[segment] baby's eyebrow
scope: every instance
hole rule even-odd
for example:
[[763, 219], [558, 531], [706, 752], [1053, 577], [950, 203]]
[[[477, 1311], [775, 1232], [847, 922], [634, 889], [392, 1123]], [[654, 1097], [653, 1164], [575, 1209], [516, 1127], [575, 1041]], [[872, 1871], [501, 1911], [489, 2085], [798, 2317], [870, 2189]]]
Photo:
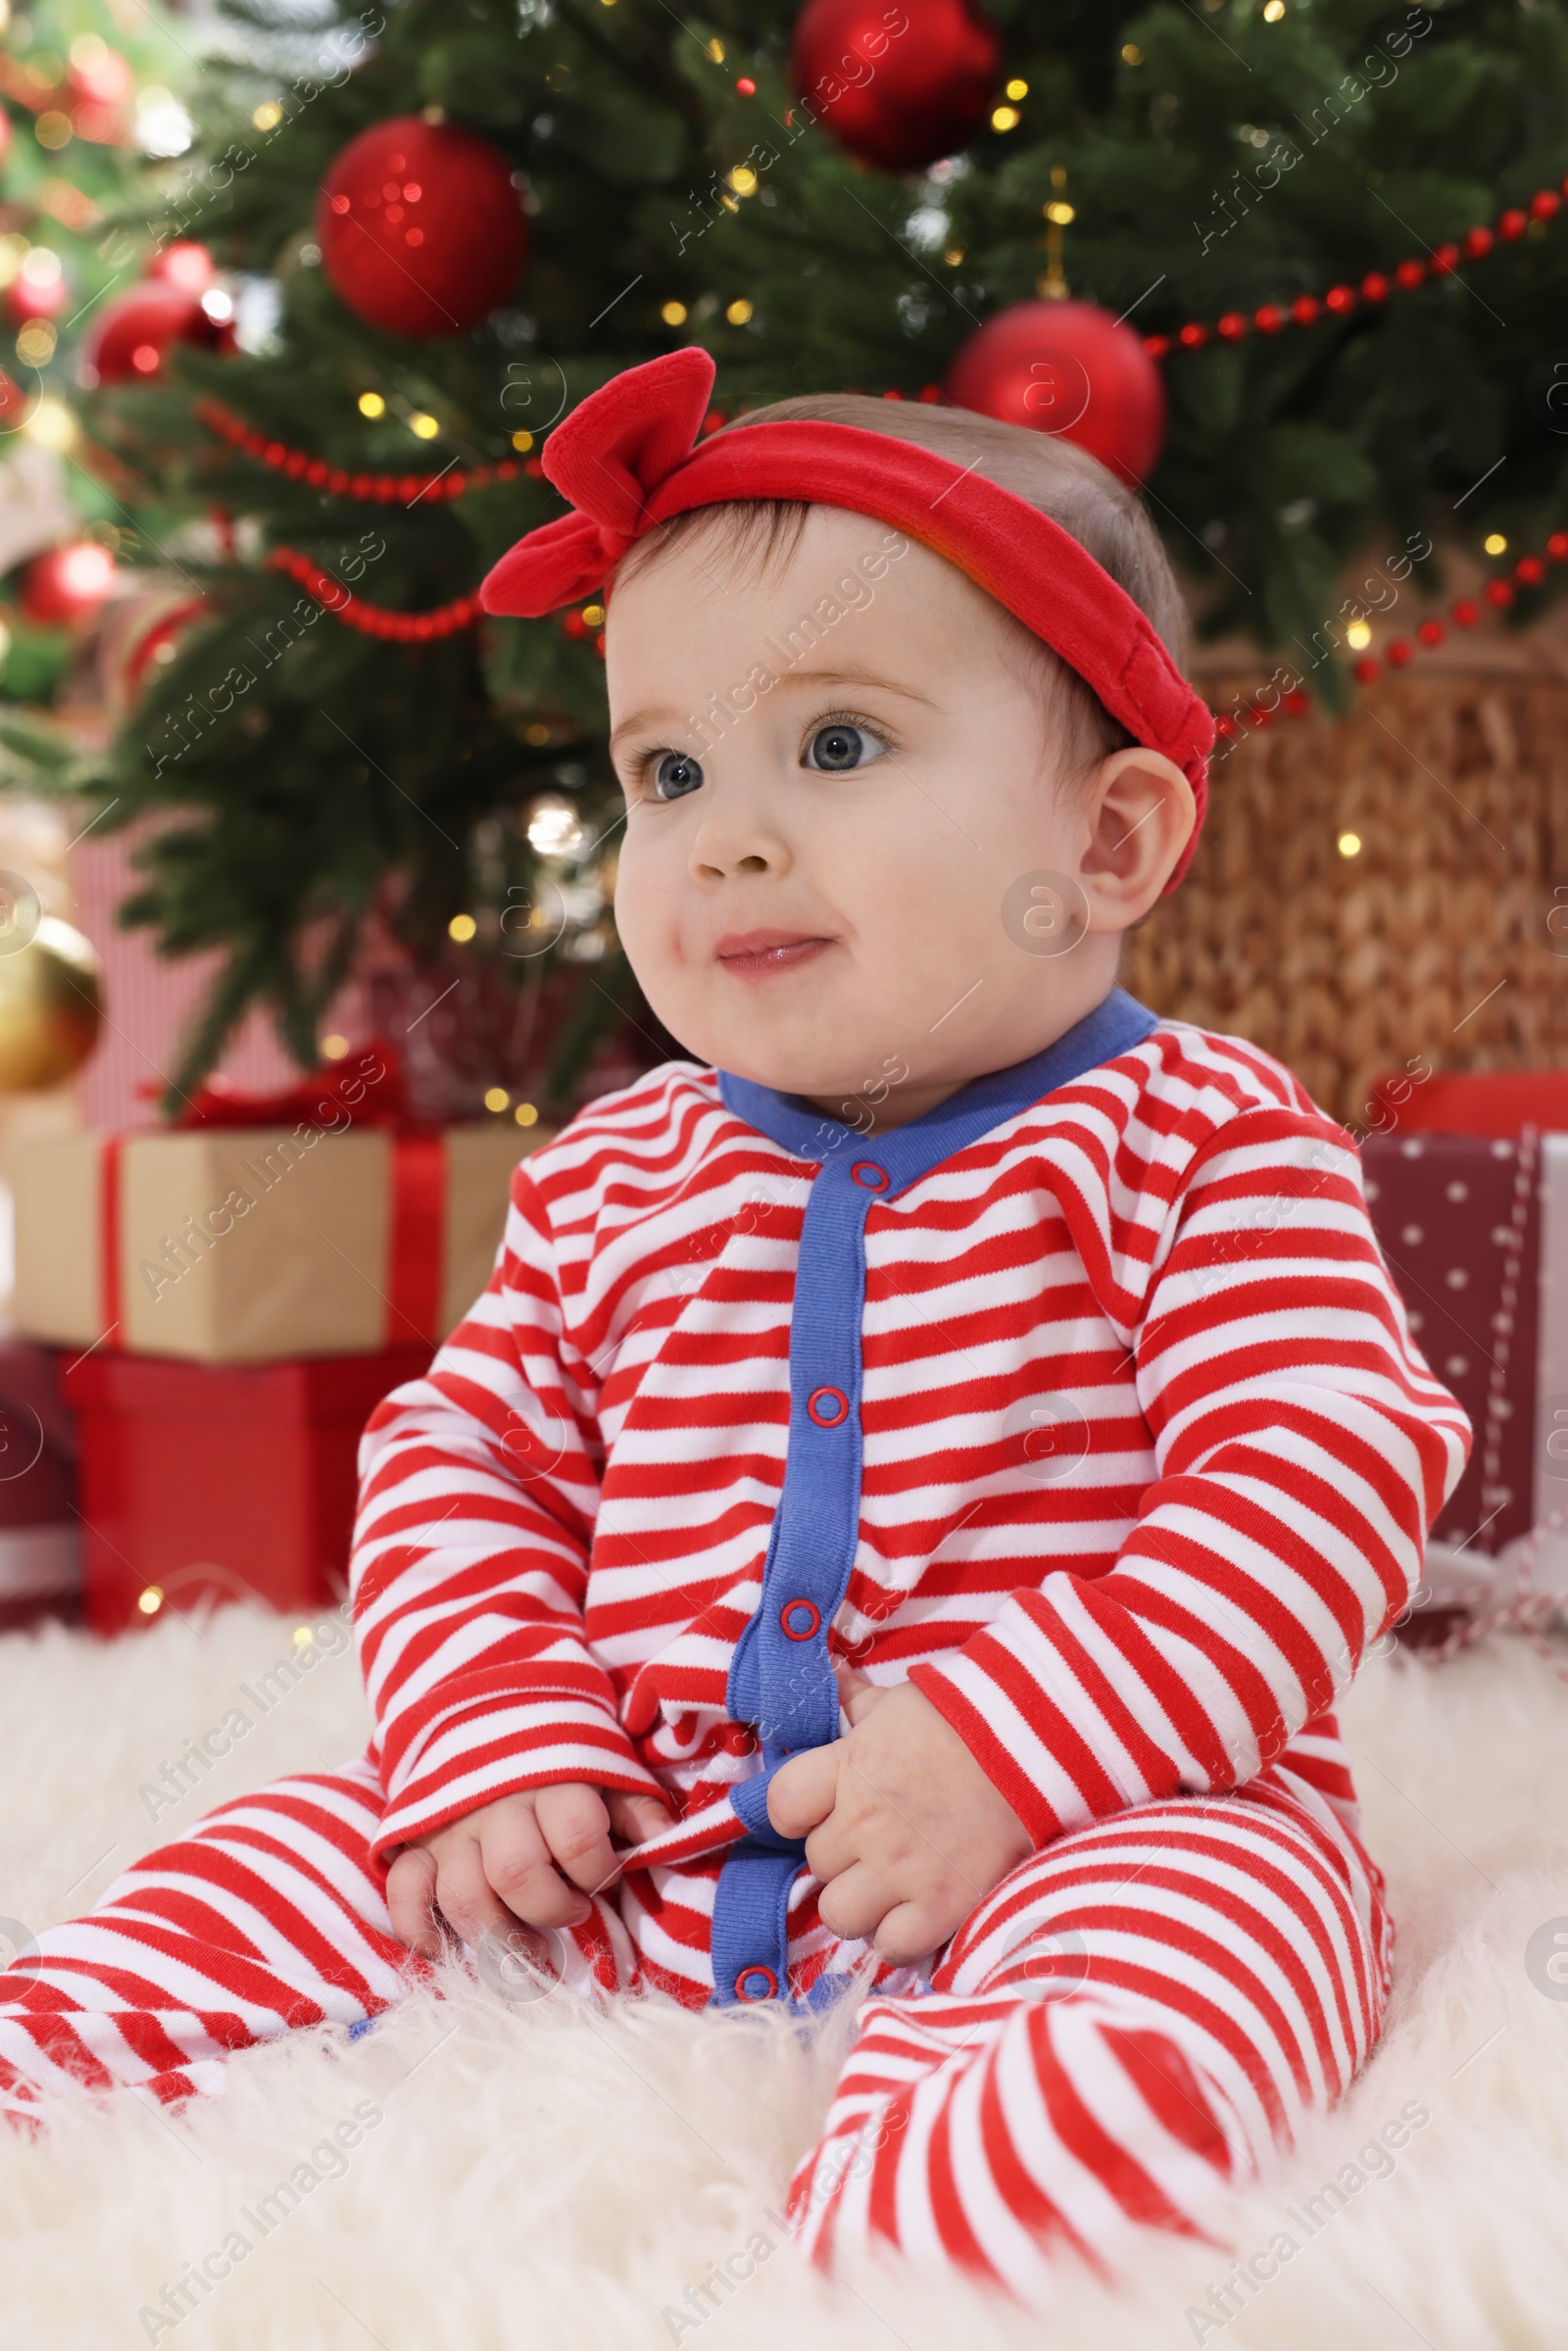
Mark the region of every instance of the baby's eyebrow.
[[667, 721], [673, 714], [667, 708], [657, 706], [632, 713], [613, 729], [608, 739], [612, 753], [624, 738], [652, 729], [659, 721]]
[[[943, 707], [933, 698], [908, 682], [887, 678], [869, 670], [851, 668], [791, 668], [775, 681], [778, 686], [808, 686], [817, 690], [835, 686], [874, 688], [909, 699], [935, 710]], [[612, 731], [608, 741], [612, 754], [626, 739], [660, 727], [679, 722], [671, 706], [654, 706], [626, 716]]]
[[888, 678], [870, 670], [852, 668], [838, 669], [791, 668], [778, 681], [780, 686], [805, 685], [819, 688], [825, 686], [858, 686], [874, 688], [918, 702], [932, 709], [939, 709], [942, 705], [909, 682]]

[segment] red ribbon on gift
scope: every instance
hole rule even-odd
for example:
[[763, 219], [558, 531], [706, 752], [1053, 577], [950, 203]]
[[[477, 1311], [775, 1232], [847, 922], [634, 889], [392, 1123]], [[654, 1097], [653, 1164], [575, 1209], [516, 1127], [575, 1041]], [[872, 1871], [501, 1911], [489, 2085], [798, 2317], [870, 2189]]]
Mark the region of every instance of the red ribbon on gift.
[[[373, 1040], [354, 1061], [329, 1066], [286, 1089], [267, 1094], [247, 1091], [219, 1076], [205, 1082], [171, 1123], [178, 1131], [356, 1123], [392, 1131], [392, 1195], [385, 1295], [387, 1309], [384, 1345], [406, 1345], [413, 1339], [439, 1344], [446, 1207], [446, 1161], [440, 1131], [413, 1117], [398, 1051], [385, 1040]], [[126, 1137], [117, 1134], [105, 1138], [100, 1180], [101, 1258], [106, 1348], [121, 1349], [122, 1273], [120, 1243], [121, 1154]]]

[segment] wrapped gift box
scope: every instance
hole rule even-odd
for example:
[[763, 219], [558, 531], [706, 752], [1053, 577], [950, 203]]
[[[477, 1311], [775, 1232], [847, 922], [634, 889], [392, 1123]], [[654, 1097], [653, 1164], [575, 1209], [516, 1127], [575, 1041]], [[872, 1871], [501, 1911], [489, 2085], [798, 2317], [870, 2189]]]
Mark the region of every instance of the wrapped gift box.
[[61, 1392], [59, 1359], [54, 1350], [15, 1341], [0, 1341], [0, 1630], [10, 1629], [47, 1612], [72, 1613], [79, 1599], [82, 1578], [80, 1524], [75, 1505], [74, 1462], [76, 1446], [74, 1419]]
[[144, 1624], [165, 1609], [253, 1597], [283, 1610], [314, 1611], [344, 1592], [356, 1495], [358, 1444], [365, 1422], [387, 1392], [426, 1369], [432, 1349], [423, 1346], [251, 1366], [209, 1366], [98, 1351], [66, 1368], [63, 1387], [77, 1417], [79, 1493], [88, 1624], [103, 1635]]
[[1541, 1212], [1538, 1152], [1508, 1139], [1438, 1134], [1369, 1139], [1361, 1148], [1366, 1191], [1379, 1241], [1401, 1294], [1414, 1337], [1433, 1368], [1465, 1408], [1476, 1434], [1470, 1464], [1432, 1531], [1437, 1541], [1456, 1545], [1480, 1543], [1488, 1555], [1530, 1529], [1535, 1516], [1533, 1422], [1537, 1378]]
[[1568, 1603], [1568, 1071], [1462, 1074], [1404, 1091], [1391, 1131], [1362, 1141], [1362, 1161], [1373, 1220], [1420, 1347], [1470, 1415], [1476, 1439], [1469, 1466], [1434, 1528], [1426, 1581], [1439, 1605], [1495, 1606], [1515, 1593], [1515, 1564], [1528, 1546], [1534, 1590]]
[[18, 1268], [13, 1317], [20, 1333], [79, 1350], [104, 1345], [138, 1354], [233, 1364], [368, 1352], [415, 1341], [437, 1342], [462, 1316], [487, 1282], [504, 1224], [512, 1171], [546, 1131], [497, 1124], [408, 1136], [386, 1126], [335, 1130], [302, 1119], [289, 1126], [213, 1127], [114, 1137], [86, 1134], [32, 1142], [13, 1154]]

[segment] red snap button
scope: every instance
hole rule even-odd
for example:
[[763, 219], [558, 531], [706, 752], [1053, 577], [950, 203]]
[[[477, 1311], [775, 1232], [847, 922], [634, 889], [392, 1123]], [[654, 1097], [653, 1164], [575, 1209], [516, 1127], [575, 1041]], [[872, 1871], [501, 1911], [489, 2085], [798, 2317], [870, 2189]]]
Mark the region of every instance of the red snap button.
[[804, 1641], [812, 1639], [818, 1630], [821, 1622], [820, 1613], [815, 1604], [804, 1597], [798, 1597], [784, 1604], [780, 1612], [779, 1620], [786, 1637], [793, 1641]]
[[808, 1416], [819, 1427], [832, 1428], [839, 1426], [846, 1419], [849, 1409], [848, 1399], [843, 1392], [832, 1386], [822, 1386], [811, 1393], [807, 1401]]
[[888, 1172], [876, 1162], [863, 1161], [852, 1164], [851, 1173], [852, 1179], [862, 1188], [872, 1191], [879, 1191], [887, 1187], [889, 1180]]
[[760, 1964], [742, 1970], [735, 1979], [734, 1989], [737, 1997], [743, 2001], [754, 2002], [775, 1997], [779, 1994], [777, 1977], [771, 1968]]

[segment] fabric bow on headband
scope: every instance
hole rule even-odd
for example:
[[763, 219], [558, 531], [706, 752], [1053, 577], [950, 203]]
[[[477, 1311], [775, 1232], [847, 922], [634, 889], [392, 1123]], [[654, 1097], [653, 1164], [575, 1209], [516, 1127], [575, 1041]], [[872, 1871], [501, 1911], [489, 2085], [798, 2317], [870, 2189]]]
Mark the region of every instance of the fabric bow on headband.
[[1059, 655], [1138, 743], [1170, 757], [1193, 784], [1199, 822], [1171, 883], [1185, 870], [1203, 818], [1213, 718], [1140, 608], [1069, 532], [1025, 500], [918, 442], [842, 424], [799, 418], [738, 426], [699, 443], [716, 370], [706, 351], [691, 345], [619, 374], [585, 400], [551, 434], [542, 456], [543, 471], [575, 511], [527, 534], [492, 568], [479, 593], [492, 613], [537, 617], [606, 586], [620, 559], [638, 539], [683, 511], [734, 501], [792, 500], [837, 507], [890, 523], [953, 563]]

